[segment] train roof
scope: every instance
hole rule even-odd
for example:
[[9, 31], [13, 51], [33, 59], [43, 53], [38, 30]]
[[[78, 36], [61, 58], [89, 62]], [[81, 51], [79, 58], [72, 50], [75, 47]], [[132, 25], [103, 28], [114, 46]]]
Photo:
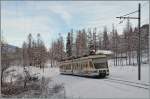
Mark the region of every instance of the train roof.
[[108, 55], [112, 55], [114, 53], [110, 50], [98, 50], [97, 49], [96, 54], [103, 54]]
[[80, 57], [80, 58], [73, 59], [62, 61], [60, 62], [64, 62], [64, 63], [72, 61], [77, 61], [82, 60], [93, 59], [102, 58], [106, 58], [107, 56], [103, 54], [95, 54], [97, 55], [92, 55], [84, 57]]
[[97, 54], [99, 55], [91, 55], [86, 57], [82, 57], [78, 59], [90, 59], [99, 58], [103, 58], [107, 56], [103, 54], [101, 55]]

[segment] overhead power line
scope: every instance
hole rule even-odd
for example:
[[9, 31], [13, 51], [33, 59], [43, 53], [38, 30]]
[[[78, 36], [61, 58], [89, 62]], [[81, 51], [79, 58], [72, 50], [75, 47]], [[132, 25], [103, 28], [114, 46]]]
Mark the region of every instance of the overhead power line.
[[135, 11], [134, 11], [130, 13], [126, 14], [120, 17], [126, 16], [137, 12], [139, 11], [137, 10]]
[[[139, 11], [137, 10], [132, 12], [131, 12], [127, 14], [120, 16], [121, 17], [125, 16], [136, 13], [137, 12]], [[150, 2], [145, 2], [141, 7], [141, 8], [145, 6], [144, 5], [148, 4]]]

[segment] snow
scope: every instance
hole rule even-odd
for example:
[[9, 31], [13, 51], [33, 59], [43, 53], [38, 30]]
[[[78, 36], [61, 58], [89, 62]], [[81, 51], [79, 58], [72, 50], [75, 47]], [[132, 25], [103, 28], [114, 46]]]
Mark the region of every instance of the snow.
[[[36, 67], [30, 66], [27, 68], [30, 72], [31, 75], [39, 73], [39, 76], [42, 77], [42, 76], [47, 77], [51, 79], [51, 83], [50, 81], [49, 85], [50, 86], [57, 84], [63, 84], [65, 89], [64, 92], [66, 96], [66, 98], [107, 98], [149, 98], [149, 90], [136, 87], [114, 82], [108, 81], [110, 77], [111, 78], [120, 79], [128, 81], [144, 83], [145, 84], [150, 84], [149, 79], [149, 65], [147, 64], [142, 64], [141, 69], [141, 81], [138, 81], [137, 78], [137, 73], [138, 67], [136, 66], [113, 66], [113, 60], [110, 60], [109, 63], [110, 75], [106, 78], [102, 79], [88, 78], [75, 76], [69, 75], [63, 75], [59, 74], [59, 69], [55, 67], [55, 68], [46, 67], [44, 70]], [[13, 70], [13, 69], [17, 71], [18, 72], [14, 72], [13, 71], [14, 75], [23, 74], [23, 68], [20, 66], [11, 66], [7, 71]], [[10, 77], [6, 77], [8, 82], [9, 81], [11, 80]]]
[[150, 67], [149, 69], [149, 64], [141, 64], [141, 79], [139, 82], [138, 77], [138, 68], [137, 64], [136, 66], [129, 65], [131, 66], [113, 66], [113, 62], [112, 61], [114, 60], [109, 60], [109, 61], [110, 76], [109, 77], [120, 79], [126, 80], [129, 81], [131, 81], [145, 83], [150, 83], [149, 77], [150, 71], [149, 73]]
[[52, 80], [54, 80], [58, 83], [64, 83], [65, 85], [66, 96], [68, 99], [73, 98], [148, 98], [149, 96], [149, 91], [147, 90], [134, 87], [126, 85], [115, 83], [109, 82], [105, 80], [107, 79], [98, 79], [88, 78], [73, 76], [63, 75], [59, 75]]
[[136, 66], [113, 66], [113, 60], [110, 60], [109, 63], [110, 74], [107, 78], [103, 79], [98, 79], [81, 77], [68, 75], [58, 75], [52, 79], [56, 83], [63, 83], [65, 87], [65, 90], [66, 96], [68, 99], [73, 98], [149, 98], [149, 90], [132, 86], [127, 85], [119, 83], [111, 82], [111, 80], [109, 81], [107, 81], [111, 78], [119, 79], [132, 82], [146, 84], [150, 85], [149, 80], [149, 65], [147, 64], [142, 64], [141, 69], [141, 81], [139, 81], [137, 75], [138, 67]]
[[96, 54], [102, 54], [109, 55], [113, 54], [113, 52], [109, 50], [98, 50], [97, 49]]
[[[55, 76], [59, 74], [59, 68], [52, 68], [48, 67], [44, 68], [44, 70], [37, 67], [32, 66], [28, 66], [25, 68], [29, 71], [30, 75], [36, 75], [40, 78], [44, 77], [49, 78], [55, 77]], [[24, 72], [24, 68], [21, 66], [11, 66], [11, 67], [7, 69], [8, 74], [5, 78], [5, 81], [8, 82], [16, 81], [18, 77], [17, 75], [24, 77], [25, 76]], [[13, 71], [11, 72], [8, 71]]]

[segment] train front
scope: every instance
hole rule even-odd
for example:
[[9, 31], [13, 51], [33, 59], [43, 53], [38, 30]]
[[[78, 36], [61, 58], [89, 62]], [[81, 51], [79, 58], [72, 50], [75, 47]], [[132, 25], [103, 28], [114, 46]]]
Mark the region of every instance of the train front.
[[103, 77], [108, 76], [109, 75], [109, 71], [107, 57], [105, 56], [102, 57], [94, 58], [92, 60], [94, 67], [95, 72], [97, 72], [98, 76]]

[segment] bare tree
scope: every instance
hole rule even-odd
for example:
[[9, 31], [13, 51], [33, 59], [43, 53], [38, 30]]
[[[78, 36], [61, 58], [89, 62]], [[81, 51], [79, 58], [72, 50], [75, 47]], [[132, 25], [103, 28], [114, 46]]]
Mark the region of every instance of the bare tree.
[[1, 41], [1, 86], [3, 86], [4, 77], [4, 73], [6, 69], [10, 67], [10, 60], [9, 56], [8, 47], [7, 43], [3, 41]]

